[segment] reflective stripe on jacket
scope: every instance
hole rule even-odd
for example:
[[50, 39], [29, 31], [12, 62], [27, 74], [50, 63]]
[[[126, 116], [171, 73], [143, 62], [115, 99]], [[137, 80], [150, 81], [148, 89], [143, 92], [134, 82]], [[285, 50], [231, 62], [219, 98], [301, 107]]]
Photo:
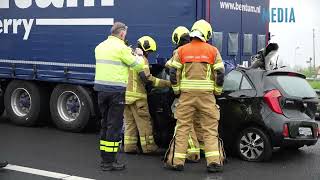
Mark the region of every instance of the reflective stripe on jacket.
[[178, 69], [177, 74], [177, 87], [173, 88], [173, 89], [177, 95], [181, 91], [186, 91], [209, 92], [213, 92], [217, 94], [221, 93], [223, 87], [218, 87], [215, 82], [215, 76], [216, 70], [220, 69], [224, 69], [223, 61], [219, 52], [218, 49], [211, 45], [198, 40], [193, 40], [192, 42], [186, 45], [179, 48], [175, 53], [171, 63], [169, 65], [174, 67], [174, 68]]
[[139, 72], [143, 70], [143, 62], [142, 57], [138, 56], [133, 53], [132, 49], [125, 45], [124, 41], [114, 36], [109, 36], [108, 39], [99, 44], [95, 49], [96, 66], [95, 79], [95, 85], [94, 87], [96, 91], [115, 91], [122, 90], [124, 91], [127, 86], [128, 80], [128, 73], [129, 67]]
[[[140, 99], [147, 99], [147, 93], [145, 87], [145, 85], [141, 79], [138, 73], [138, 72], [131, 68], [129, 70], [129, 76], [128, 85], [126, 91], [126, 104], [131, 104]], [[148, 59], [144, 56], [144, 68], [143, 70], [146, 77], [149, 82], [152, 83], [152, 86], [157, 87], [170, 87], [170, 82], [166, 80], [159, 79], [153, 76], [150, 72]]]

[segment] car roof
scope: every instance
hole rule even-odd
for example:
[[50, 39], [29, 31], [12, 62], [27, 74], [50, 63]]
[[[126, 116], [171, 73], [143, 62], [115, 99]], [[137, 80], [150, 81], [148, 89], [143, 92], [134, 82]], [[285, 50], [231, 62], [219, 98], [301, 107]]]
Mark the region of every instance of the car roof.
[[270, 70], [255, 69], [251, 69], [240, 67], [238, 67], [234, 70], [239, 71], [247, 75], [247, 76], [252, 82], [257, 92], [257, 95], [263, 95], [266, 87], [265, 85], [268, 85], [269, 79], [267, 82], [264, 80], [268, 80], [264, 77], [268, 76], [287, 75], [296, 76], [302, 78], [306, 78], [303, 74], [290, 70], [286, 69]]

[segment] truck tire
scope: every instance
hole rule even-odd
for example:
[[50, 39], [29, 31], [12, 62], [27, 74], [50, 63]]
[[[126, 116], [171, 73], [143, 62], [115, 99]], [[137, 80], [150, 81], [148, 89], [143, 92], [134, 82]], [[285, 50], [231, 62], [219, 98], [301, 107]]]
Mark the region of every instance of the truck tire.
[[4, 97], [4, 102], [6, 111], [9, 117], [12, 122], [18, 125], [25, 126], [33, 126], [41, 120], [46, 120], [48, 116], [45, 116], [49, 113], [48, 102], [48, 93], [44, 89], [32, 82], [19, 80], [15, 80], [10, 82], [6, 89]]
[[0, 96], [0, 116], [2, 116], [4, 112], [5, 108], [4, 103], [4, 93], [2, 92]]
[[90, 103], [90, 99], [87, 97], [91, 97], [89, 92], [84, 88], [80, 86], [68, 85], [57, 85], [54, 89], [51, 95], [50, 102], [50, 107], [51, 115], [53, 122], [59, 129], [67, 131], [76, 132], [80, 132], [85, 129], [88, 124], [89, 120], [91, 116]]

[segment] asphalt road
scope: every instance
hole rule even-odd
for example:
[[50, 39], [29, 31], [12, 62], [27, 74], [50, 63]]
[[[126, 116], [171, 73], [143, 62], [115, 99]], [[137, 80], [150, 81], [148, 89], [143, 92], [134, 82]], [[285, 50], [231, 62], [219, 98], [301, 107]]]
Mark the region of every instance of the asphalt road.
[[[64, 132], [58, 130], [52, 127], [38, 127], [34, 128], [18, 127], [4, 120], [0, 120], [0, 159], [7, 159], [11, 164], [38, 169], [94, 179], [99, 179], [149, 180], [168, 180], [172, 179], [195, 180], [258, 180], [274, 180], [278, 179], [303, 180], [320, 180], [320, 143], [311, 147], [305, 147], [298, 151], [292, 151], [276, 150], [273, 155], [273, 159], [269, 162], [263, 163], [251, 163], [242, 161], [236, 158], [229, 158], [229, 162], [225, 165], [225, 169], [223, 173], [215, 174], [207, 174], [205, 167], [205, 162], [194, 164], [187, 164], [184, 172], [179, 172], [169, 171], [162, 168], [161, 157], [157, 156], [131, 155], [121, 154], [121, 159], [128, 163], [127, 170], [120, 172], [102, 172], [99, 168], [98, 133], [87, 133], [79, 134]], [[0, 170], [0, 180], [31, 180], [54, 179], [41, 176], [33, 175], [5, 169]]]

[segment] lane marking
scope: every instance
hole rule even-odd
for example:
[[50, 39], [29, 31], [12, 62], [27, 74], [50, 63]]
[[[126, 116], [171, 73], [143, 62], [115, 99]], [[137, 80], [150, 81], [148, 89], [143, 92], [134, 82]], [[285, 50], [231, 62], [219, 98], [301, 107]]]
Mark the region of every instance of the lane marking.
[[114, 23], [114, 19], [112, 18], [66, 18], [62, 19], [36, 19], [36, 25], [51, 26], [75, 26], [79, 25], [80, 26], [103, 25], [113, 25]]
[[48, 177], [57, 179], [68, 180], [95, 180], [93, 179], [87, 178], [65, 174], [54, 172], [47, 171], [43, 170], [26, 167], [9, 164], [5, 167], [2, 169], [4, 169], [21, 172], [29, 174], [32, 174], [40, 176]]

